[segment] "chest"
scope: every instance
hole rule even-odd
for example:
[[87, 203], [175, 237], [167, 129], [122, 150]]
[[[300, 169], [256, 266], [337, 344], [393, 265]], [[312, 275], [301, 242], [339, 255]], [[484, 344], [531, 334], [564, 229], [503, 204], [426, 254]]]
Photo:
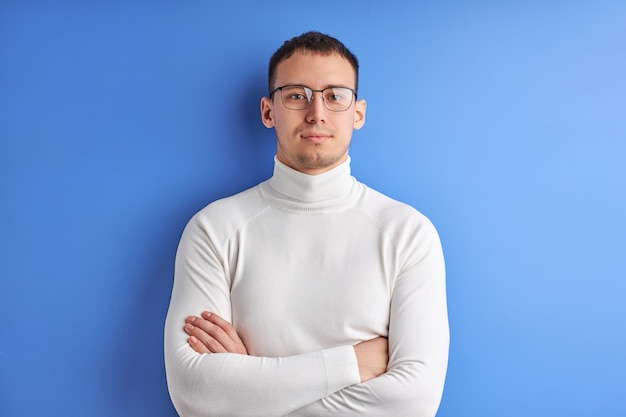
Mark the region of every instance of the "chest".
[[247, 346], [257, 354], [269, 356], [282, 356], [344, 344], [351, 344], [381, 335], [386, 335], [389, 316], [389, 308], [396, 270], [394, 249], [375, 226], [365, 219], [345, 213], [332, 216], [283, 216], [279, 222], [271, 220], [258, 223], [241, 233], [233, 242], [229, 252], [228, 268], [231, 279], [231, 300], [234, 324]]

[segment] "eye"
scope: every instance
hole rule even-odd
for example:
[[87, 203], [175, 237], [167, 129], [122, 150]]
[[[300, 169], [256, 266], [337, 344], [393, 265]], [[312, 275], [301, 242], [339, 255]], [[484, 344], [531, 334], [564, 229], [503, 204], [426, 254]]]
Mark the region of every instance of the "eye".
[[341, 101], [345, 99], [345, 98], [343, 95], [335, 93], [330, 93], [332, 94], [327, 94], [325, 98], [328, 101]]
[[305, 88], [300, 86], [294, 86], [285, 88], [284, 88], [282, 92], [284, 100], [292, 103], [303, 102], [309, 102], [309, 96]]
[[331, 103], [343, 103], [351, 101], [351, 97], [352, 91], [349, 89], [341, 87], [330, 87], [324, 91], [324, 98], [326, 102]]
[[289, 100], [296, 101], [307, 100], [306, 94], [294, 92], [287, 95], [287, 97]]

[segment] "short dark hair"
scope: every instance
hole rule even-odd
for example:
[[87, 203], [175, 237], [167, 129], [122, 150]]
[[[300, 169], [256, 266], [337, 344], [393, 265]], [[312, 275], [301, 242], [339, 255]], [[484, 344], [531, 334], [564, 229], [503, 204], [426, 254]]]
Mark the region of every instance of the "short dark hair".
[[336, 54], [348, 60], [354, 69], [355, 77], [355, 89], [358, 89], [358, 73], [359, 65], [356, 56], [341, 42], [337, 39], [328, 35], [314, 31], [310, 31], [295, 37], [285, 42], [272, 56], [269, 63], [268, 80], [268, 87], [270, 92], [273, 89], [276, 76], [276, 69], [279, 63], [289, 58], [297, 51], [308, 51], [327, 56], [329, 55]]

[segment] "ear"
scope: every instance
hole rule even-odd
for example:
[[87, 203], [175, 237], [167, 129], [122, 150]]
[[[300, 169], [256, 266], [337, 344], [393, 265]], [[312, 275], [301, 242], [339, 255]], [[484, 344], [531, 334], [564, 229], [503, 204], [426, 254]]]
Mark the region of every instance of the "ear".
[[365, 122], [366, 117], [366, 110], [367, 104], [365, 100], [361, 99], [356, 102], [355, 105], [354, 129], [357, 130], [362, 128]]
[[273, 103], [271, 99], [264, 96], [261, 100], [260, 107], [262, 122], [267, 128], [272, 128], [275, 126], [275, 122], [273, 114]]

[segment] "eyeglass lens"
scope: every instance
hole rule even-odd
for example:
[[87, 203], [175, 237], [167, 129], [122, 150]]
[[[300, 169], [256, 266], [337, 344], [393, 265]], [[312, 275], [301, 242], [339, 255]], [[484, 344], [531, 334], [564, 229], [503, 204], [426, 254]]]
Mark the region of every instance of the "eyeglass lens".
[[[288, 86], [281, 89], [282, 100], [285, 107], [295, 110], [301, 110], [307, 108], [313, 100], [313, 90], [307, 87], [301, 86]], [[329, 87], [321, 91], [324, 104], [328, 110], [335, 111], [343, 111], [348, 109], [352, 103], [353, 91], [347, 88], [339, 87]]]

